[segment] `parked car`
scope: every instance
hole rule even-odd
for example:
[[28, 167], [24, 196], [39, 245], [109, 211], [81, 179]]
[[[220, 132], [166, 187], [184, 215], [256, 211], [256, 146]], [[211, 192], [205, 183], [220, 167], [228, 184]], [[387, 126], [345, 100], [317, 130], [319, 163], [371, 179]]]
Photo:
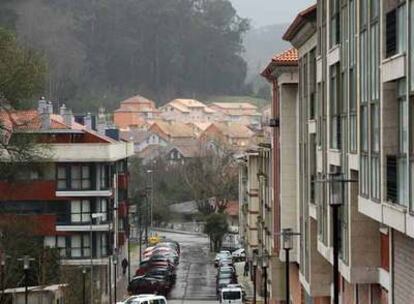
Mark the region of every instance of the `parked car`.
[[169, 282], [154, 277], [150, 277], [146, 275], [138, 277], [134, 277], [130, 282], [128, 286], [128, 293], [132, 295], [147, 294], [156, 294], [167, 295], [170, 289], [170, 285]]
[[236, 250], [232, 253], [232, 257], [235, 262], [240, 261], [245, 261], [246, 256], [245, 251], [245, 249], [243, 248], [241, 248]]
[[230, 284], [232, 284], [232, 279], [230, 278], [222, 278], [224, 279], [217, 280], [216, 286], [216, 290], [218, 297], [220, 294], [222, 289], [226, 287]]
[[215, 267], [218, 267], [221, 260], [227, 259], [230, 257], [225, 253], [217, 253], [214, 260]]
[[230, 304], [228, 303], [235, 304], [242, 304], [243, 302], [243, 292], [241, 288], [237, 287], [231, 287], [227, 286], [227, 287], [221, 289], [220, 294], [220, 298], [219, 296], [220, 303], [225, 304]]
[[237, 276], [236, 272], [234, 268], [230, 266], [224, 266], [220, 268], [219, 267], [217, 274], [217, 279], [221, 274], [225, 273], [229, 274], [236, 280], [237, 280]]
[[170, 271], [166, 268], [154, 268], [150, 270], [146, 273], [146, 274], [147, 277], [151, 277], [159, 279], [164, 280], [170, 283], [170, 288], [174, 285], [176, 277], [174, 273]]
[[219, 260], [218, 267], [229, 266], [230, 266], [234, 267], [234, 264], [232, 259], [230, 258], [227, 258]]
[[132, 296], [123, 301], [117, 302], [117, 304], [142, 304], [146, 303], [157, 304], [167, 304], [167, 300], [164, 296], [147, 294], [144, 294], [140, 295]]
[[228, 279], [230, 280], [230, 284], [236, 284], [237, 282], [237, 276], [235, 276], [235, 274], [231, 272], [220, 272], [217, 276], [216, 281], [217, 279], [217, 282], [221, 280]]

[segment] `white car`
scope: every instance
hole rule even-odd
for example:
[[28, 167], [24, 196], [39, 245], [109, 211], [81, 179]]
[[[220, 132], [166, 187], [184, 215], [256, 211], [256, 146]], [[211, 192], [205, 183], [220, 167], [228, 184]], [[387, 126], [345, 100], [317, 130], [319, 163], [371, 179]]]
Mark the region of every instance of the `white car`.
[[225, 304], [242, 304], [243, 302], [243, 292], [241, 288], [239, 287], [226, 287], [221, 289], [220, 294], [220, 303]]
[[236, 250], [232, 253], [232, 257], [234, 261], [244, 261], [246, 257], [245, 250], [246, 249], [241, 248]]
[[123, 301], [119, 302], [116, 303], [118, 304], [168, 304], [168, 303], [165, 297], [163, 296], [148, 294], [140, 294], [142, 295], [138, 295], [132, 296]]

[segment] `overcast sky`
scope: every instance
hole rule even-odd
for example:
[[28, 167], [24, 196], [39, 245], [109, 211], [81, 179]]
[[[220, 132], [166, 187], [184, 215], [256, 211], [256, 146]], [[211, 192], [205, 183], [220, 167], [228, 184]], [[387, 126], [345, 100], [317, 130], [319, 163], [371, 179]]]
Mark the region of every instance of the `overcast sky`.
[[315, 3], [316, 3], [316, 0], [231, 0], [234, 6], [237, 10], [240, 16], [251, 19], [253, 27], [258, 27], [266, 25], [282, 23], [290, 23], [297, 14], [298, 12]]

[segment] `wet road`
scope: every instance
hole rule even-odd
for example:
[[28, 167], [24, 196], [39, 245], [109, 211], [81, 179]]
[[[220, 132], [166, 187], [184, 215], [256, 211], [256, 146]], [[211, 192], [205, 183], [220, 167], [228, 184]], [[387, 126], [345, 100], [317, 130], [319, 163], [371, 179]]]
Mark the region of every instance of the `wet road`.
[[163, 232], [160, 234], [179, 242], [181, 247], [181, 252], [180, 263], [177, 270], [177, 281], [175, 286], [169, 296], [168, 304], [194, 304], [198, 303], [203, 304], [217, 303], [215, 289], [215, 281], [216, 271], [212, 263], [212, 255], [209, 253], [208, 238], [198, 235]]

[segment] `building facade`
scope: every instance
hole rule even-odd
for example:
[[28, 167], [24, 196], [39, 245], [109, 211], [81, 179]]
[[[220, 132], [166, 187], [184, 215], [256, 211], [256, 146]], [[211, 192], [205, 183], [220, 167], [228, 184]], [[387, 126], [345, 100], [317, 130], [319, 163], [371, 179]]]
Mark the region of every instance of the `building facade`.
[[[59, 249], [60, 261], [63, 267], [88, 267], [93, 277], [95, 297], [103, 303], [109, 302], [114, 278], [113, 259], [127, 257], [128, 197], [128, 182], [127, 159], [133, 155], [133, 147], [130, 143], [103, 135], [74, 122], [71, 112], [62, 105], [60, 115], [53, 114], [52, 104], [40, 99], [38, 110], [18, 111], [0, 115], [3, 121], [10, 122], [11, 137], [30, 132], [35, 136], [40, 144], [39, 149], [42, 154], [36, 166], [18, 172], [14, 178], [0, 181], [1, 202], [0, 209], [2, 216], [13, 215], [34, 223], [38, 227], [45, 246]], [[77, 270], [79, 274], [79, 280], [83, 279], [81, 271]]]
[[[409, 258], [414, 254], [412, 202], [414, 181], [412, 161], [414, 108], [411, 96], [414, 86], [412, 74], [414, 67], [414, 1], [368, 0], [318, 0], [317, 4], [299, 13], [283, 37], [298, 50], [298, 88], [295, 125], [290, 125], [273, 111], [276, 124], [274, 135], [275, 155], [274, 159], [275, 179], [281, 178], [283, 184], [283, 152], [277, 153], [278, 145], [283, 149], [283, 128], [295, 133], [296, 163], [296, 220], [287, 224], [302, 234], [295, 243], [296, 256], [290, 266], [291, 278], [291, 300], [295, 303], [330, 303], [333, 295], [333, 218], [331, 204], [335, 195], [332, 179], [333, 174], [342, 174], [344, 188], [339, 215], [339, 241], [340, 303], [410, 303], [414, 301], [414, 294], [412, 290], [414, 262]], [[279, 204], [275, 217], [274, 234], [278, 233], [283, 225], [276, 219], [288, 219], [291, 213], [283, 208], [283, 202], [288, 200], [283, 194], [284, 186], [280, 189], [275, 186], [275, 205]]]

